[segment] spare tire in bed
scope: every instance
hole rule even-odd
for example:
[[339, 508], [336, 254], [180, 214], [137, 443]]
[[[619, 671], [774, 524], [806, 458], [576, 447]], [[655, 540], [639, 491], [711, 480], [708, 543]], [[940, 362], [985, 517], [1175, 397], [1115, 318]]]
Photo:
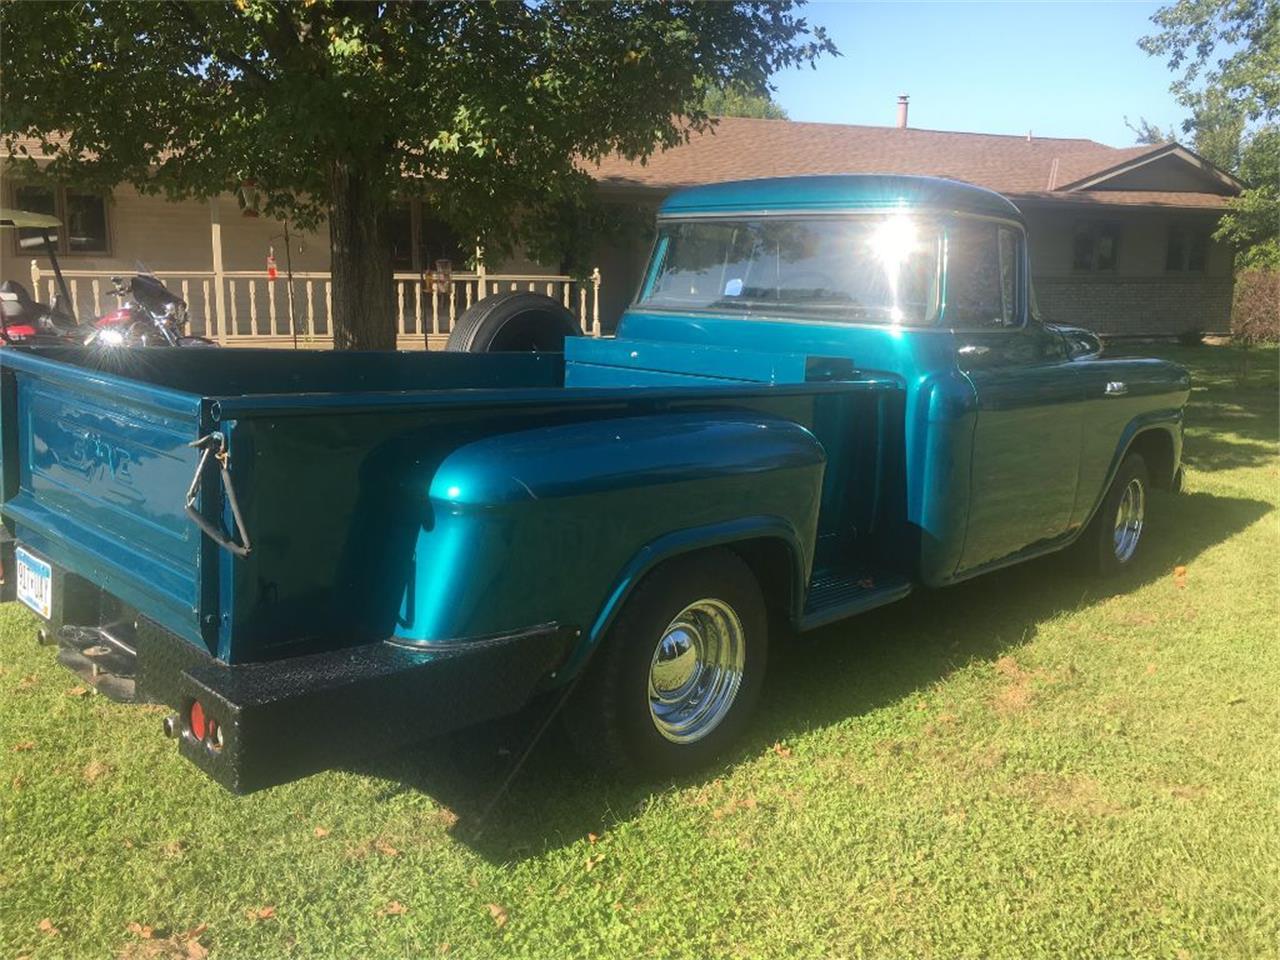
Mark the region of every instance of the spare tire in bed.
[[580, 336], [581, 332], [572, 313], [551, 297], [533, 292], [510, 291], [491, 296], [477, 302], [458, 318], [448, 338], [446, 350], [457, 352], [562, 352], [564, 339], [569, 336]]

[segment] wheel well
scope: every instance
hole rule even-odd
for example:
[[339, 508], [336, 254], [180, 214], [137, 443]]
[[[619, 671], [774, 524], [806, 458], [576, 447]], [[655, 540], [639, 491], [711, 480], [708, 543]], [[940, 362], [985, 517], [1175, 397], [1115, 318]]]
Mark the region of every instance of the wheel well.
[[754, 539], [733, 542], [726, 545], [748, 565], [760, 586], [770, 617], [789, 621], [793, 618], [795, 595], [795, 566], [791, 546], [782, 539], [775, 537], [762, 537]]
[[1156, 488], [1167, 489], [1171, 487], [1174, 477], [1174, 444], [1170, 434], [1166, 429], [1157, 428], [1147, 430], [1137, 435], [1129, 446], [1129, 452], [1136, 452], [1142, 456], [1152, 483]]

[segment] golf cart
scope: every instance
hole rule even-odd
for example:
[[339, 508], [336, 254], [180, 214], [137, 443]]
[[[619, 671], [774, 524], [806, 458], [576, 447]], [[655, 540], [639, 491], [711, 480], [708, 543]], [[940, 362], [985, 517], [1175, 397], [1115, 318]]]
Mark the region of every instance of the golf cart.
[[57, 291], [50, 305], [38, 303], [23, 284], [15, 280], [6, 280], [0, 283], [0, 339], [6, 344], [10, 343], [55, 340], [61, 342], [75, 339], [79, 324], [74, 312], [74, 306], [58, 261], [56, 249], [56, 231], [61, 225], [59, 220], [52, 216], [28, 211], [0, 208], [0, 229], [25, 229], [39, 231], [44, 249], [50, 260], [57, 284]]

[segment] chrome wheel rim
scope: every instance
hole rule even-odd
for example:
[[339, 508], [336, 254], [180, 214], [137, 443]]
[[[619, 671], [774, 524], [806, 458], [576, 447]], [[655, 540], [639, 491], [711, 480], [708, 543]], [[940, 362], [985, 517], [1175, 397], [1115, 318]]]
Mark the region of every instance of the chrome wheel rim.
[[1145, 512], [1145, 491], [1140, 479], [1133, 478], [1126, 486], [1120, 500], [1115, 517], [1113, 546], [1116, 559], [1123, 563], [1131, 559], [1136, 551], [1143, 527]]
[[730, 605], [708, 597], [691, 603], [676, 615], [663, 631], [652, 656], [648, 684], [649, 711], [655, 727], [664, 738], [675, 743], [690, 743], [705, 737], [721, 723], [731, 708], [740, 689], [745, 660], [745, 635], [740, 619]]

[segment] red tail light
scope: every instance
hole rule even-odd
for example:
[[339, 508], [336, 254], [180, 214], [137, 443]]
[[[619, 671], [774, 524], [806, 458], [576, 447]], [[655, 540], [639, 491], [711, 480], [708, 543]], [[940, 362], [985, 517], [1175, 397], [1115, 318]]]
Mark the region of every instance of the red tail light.
[[204, 710], [199, 701], [193, 701], [189, 714], [189, 728], [193, 736], [198, 740], [203, 741], [206, 735], [207, 729], [207, 722]]

